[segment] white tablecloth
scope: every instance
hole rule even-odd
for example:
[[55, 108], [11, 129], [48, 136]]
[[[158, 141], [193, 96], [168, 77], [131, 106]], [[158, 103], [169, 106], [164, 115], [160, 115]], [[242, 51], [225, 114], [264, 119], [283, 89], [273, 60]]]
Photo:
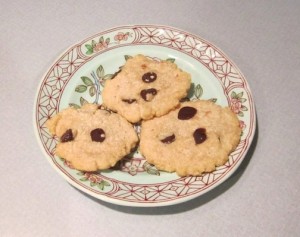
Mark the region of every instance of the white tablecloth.
[[[0, 33], [1, 44], [0, 59], [1, 148], [0, 179], [2, 183], [0, 190], [0, 236], [193, 236], [299, 236], [300, 230], [299, 224], [300, 216], [299, 202], [300, 198], [300, 147], [299, 143], [300, 127], [300, 94], [300, 1], [240, 1], [236, 0], [222, 1], [165, 1], [161, 0], [143, 1], [66, 1], [1, 0]], [[85, 195], [67, 183], [49, 164], [37, 143], [33, 129], [33, 113], [36, 91], [43, 75], [60, 53], [73, 44], [94, 34], [112, 27], [130, 24], [160, 24], [173, 26], [203, 37], [221, 48], [239, 67], [249, 82], [256, 104], [258, 127], [256, 137], [247, 157], [235, 175], [214, 190], [196, 199], [179, 205], [155, 208], [140, 208], [126, 207], [108, 204]]]

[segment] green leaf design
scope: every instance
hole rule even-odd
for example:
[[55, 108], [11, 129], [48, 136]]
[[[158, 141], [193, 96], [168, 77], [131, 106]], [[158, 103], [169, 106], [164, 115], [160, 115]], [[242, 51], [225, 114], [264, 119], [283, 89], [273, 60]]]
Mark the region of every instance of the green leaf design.
[[103, 80], [109, 80], [115, 75], [113, 74], [106, 74], [103, 78]]
[[82, 181], [87, 181], [89, 179], [87, 177], [83, 177], [78, 180]]
[[203, 92], [203, 89], [200, 84], [197, 84], [197, 85], [194, 90], [194, 94], [197, 99], [198, 99], [202, 96]]
[[94, 182], [90, 182], [90, 186], [93, 187], [97, 185], [98, 184]]
[[79, 109], [80, 107], [80, 106], [74, 103], [69, 103], [69, 106], [75, 108], [75, 109]]
[[83, 85], [78, 85], [77, 87], [76, 85], [75, 91], [81, 93], [85, 92], [87, 90], [87, 86]]
[[217, 98], [212, 98], [208, 100], [212, 102], [215, 103], [217, 102]]
[[168, 58], [164, 61], [168, 61], [174, 63], [175, 62], [175, 58]]
[[110, 183], [104, 180], [101, 182], [103, 182], [104, 186], [110, 186]]
[[243, 117], [244, 115], [244, 114], [241, 110], [238, 114], [238, 116]]
[[248, 108], [246, 106], [242, 106], [241, 109], [243, 111], [248, 111]]
[[104, 41], [104, 37], [102, 35], [99, 39], [99, 43], [105, 42]]
[[81, 77], [81, 78], [83, 82], [86, 86], [92, 86], [94, 84], [92, 80], [88, 77], [84, 76]]
[[160, 174], [158, 170], [154, 168], [151, 168], [147, 170], [147, 173], [152, 175], [156, 175], [159, 176]]
[[243, 94], [243, 92], [241, 92], [237, 94], [236, 97], [238, 98], [242, 98]]
[[80, 103], [82, 107], [83, 105], [88, 103], [89, 102], [82, 97], [80, 97]]
[[97, 184], [97, 186], [100, 190], [104, 190], [104, 184], [105, 183], [101, 182]]
[[104, 180], [101, 181], [101, 182], [97, 184], [97, 186], [100, 190], [104, 190], [105, 187], [110, 186], [110, 183]]
[[92, 40], [92, 44], [91, 45], [93, 49], [96, 45], [96, 41], [94, 40]]
[[93, 50], [90, 50], [86, 51], [86, 54], [89, 55], [93, 54]]
[[77, 175], [82, 176], [84, 175], [84, 172], [80, 171], [77, 173]]
[[107, 45], [110, 43], [110, 38], [107, 38], [105, 41]]
[[236, 98], [236, 96], [237, 96], [235, 92], [233, 91], [231, 94], [231, 98]]
[[128, 55], [124, 55], [125, 60], [127, 61], [129, 59], [133, 57], [129, 55]]
[[89, 50], [93, 50], [93, 46], [89, 44], [86, 44], [85, 47]]
[[245, 98], [241, 98], [238, 100], [242, 103], [246, 102], [248, 100]]
[[97, 68], [96, 73], [98, 77], [98, 78], [102, 78], [104, 75], [104, 69], [102, 65], [101, 65]]
[[89, 90], [89, 93], [92, 98], [96, 93], [96, 89], [95, 86], [91, 86]]
[[154, 175], [155, 175], [159, 176], [160, 174], [160, 173], [156, 168], [155, 166], [150, 164], [147, 162], [146, 161], [143, 165], [144, 170], [149, 174]]
[[85, 46], [87, 49], [86, 53], [87, 55], [91, 55], [93, 52], [93, 46], [88, 44], [85, 45]]

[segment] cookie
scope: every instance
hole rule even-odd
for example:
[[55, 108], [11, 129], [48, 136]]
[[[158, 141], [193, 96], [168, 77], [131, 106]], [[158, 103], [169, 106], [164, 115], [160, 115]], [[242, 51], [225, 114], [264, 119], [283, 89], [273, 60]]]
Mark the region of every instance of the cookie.
[[158, 169], [169, 172], [175, 172], [180, 176], [198, 176], [205, 172], [211, 172], [218, 166], [223, 165], [228, 159], [230, 154], [236, 147], [240, 140], [241, 130], [237, 116], [228, 107], [224, 108], [209, 101], [204, 101], [199, 100], [195, 101], [183, 102], [180, 107], [161, 117], [142, 122], [140, 141], [140, 150], [150, 164], [155, 165]]
[[162, 116], [178, 106], [180, 99], [186, 97], [188, 91], [191, 85], [191, 79], [190, 74], [179, 69], [176, 64], [168, 61], [158, 61], [150, 59], [142, 55], [138, 55], [127, 60], [119, 73], [111, 80], [106, 81], [105, 86], [102, 93], [103, 105], [125, 117], [129, 122], [134, 123], [138, 122], [141, 120], [147, 120], [157, 116]]
[[99, 106], [94, 104], [86, 104], [79, 109], [69, 108], [62, 111], [50, 119], [46, 124], [51, 134], [59, 136], [60, 141], [56, 147], [55, 154], [60, 157], [70, 162], [75, 169], [86, 171], [93, 171], [110, 168], [126, 155], [129, 154], [136, 145], [138, 141], [138, 137], [133, 127], [129, 122], [119, 115], [99, 108]]

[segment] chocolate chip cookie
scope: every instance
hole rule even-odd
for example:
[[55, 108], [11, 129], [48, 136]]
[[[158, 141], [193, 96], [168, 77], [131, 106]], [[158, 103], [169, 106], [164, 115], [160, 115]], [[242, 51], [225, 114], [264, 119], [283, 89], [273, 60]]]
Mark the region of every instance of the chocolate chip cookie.
[[142, 55], [137, 55], [127, 60], [121, 71], [111, 80], [106, 81], [106, 83], [102, 93], [103, 104], [109, 109], [118, 113], [127, 119], [130, 123], [135, 123], [141, 120], [145, 120], [164, 115], [179, 105], [179, 101], [186, 96], [191, 84], [191, 79], [190, 74], [178, 68], [176, 64], [168, 61], [158, 61], [150, 59]]
[[46, 124], [51, 134], [58, 136], [60, 140], [56, 147], [55, 154], [69, 161], [75, 169], [86, 171], [93, 171], [110, 168], [116, 164], [116, 162], [131, 152], [138, 142], [138, 137], [133, 127], [129, 122], [119, 115], [99, 108], [99, 106], [94, 104], [86, 104], [79, 109], [69, 108], [62, 111], [50, 119]]
[[161, 117], [142, 122], [140, 142], [140, 150], [148, 162], [155, 165], [158, 169], [170, 172], [176, 172], [180, 176], [198, 176], [205, 172], [211, 172], [218, 166], [223, 165], [228, 159], [230, 154], [236, 147], [240, 140], [241, 129], [239, 125], [239, 121], [236, 115], [228, 107], [224, 108], [209, 101], [205, 101], [197, 100], [198, 101], [183, 102], [180, 107]]

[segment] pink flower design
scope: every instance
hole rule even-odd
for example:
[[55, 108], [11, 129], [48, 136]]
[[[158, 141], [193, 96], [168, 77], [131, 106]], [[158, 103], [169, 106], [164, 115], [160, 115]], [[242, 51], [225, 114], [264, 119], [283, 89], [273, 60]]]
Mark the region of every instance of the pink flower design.
[[95, 183], [101, 183], [102, 179], [100, 176], [94, 173], [86, 172], [85, 174], [84, 172], [84, 177], [90, 181], [90, 182]]
[[231, 110], [236, 114], [237, 114], [241, 111], [242, 105], [242, 103], [236, 98], [232, 98], [231, 101]]
[[65, 161], [63, 162], [65, 166], [66, 166], [71, 169], [74, 169], [73, 165], [68, 161], [67, 160], [63, 160]]
[[125, 162], [125, 163], [121, 168], [122, 171], [127, 172], [131, 175], [133, 176], [137, 174], [139, 172], [143, 172], [144, 170], [142, 166], [141, 165], [141, 160], [136, 160], [132, 159]]
[[238, 95], [234, 90], [231, 94], [231, 96], [230, 107], [233, 112], [239, 116], [242, 117], [244, 116], [244, 112], [247, 111], [248, 111], [248, 108], [242, 104], [248, 100], [245, 98], [243, 98], [243, 92], [238, 93]]
[[244, 121], [240, 120], [239, 123], [240, 121], [240, 127], [243, 131], [246, 127], [246, 125]]
[[95, 45], [93, 49], [94, 49], [95, 52], [97, 52], [103, 49], [108, 47], [108, 46], [107, 42], [103, 41], [104, 42], [100, 42]]
[[111, 186], [111, 184], [107, 181], [102, 178], [98, 173], [90, 172], [81, 172], [81, 171], [76, 174], [82, 177], [79, 180], [83, 182], [89, 181], [90, 186], [92, 187], [96, 186], [97, 187], [101, 190], [104, 190], [105, 187]]
[[94, 54], [92, 53], [98, 52], [103, 49], [107, 48], [110, 42], [110, 38], [108, 38], [104, 39], [104, 36], [101, 36], [98, 41], [97, 41], [93, 39], [91, 42], [91, 44], [85, 44], [85, 46], [87, 49], [86, 54], [89, 55]]
[[130, 32], [122, 33], [124, 32], [119, 32], [116, 36], [115, 34], [114, 41], [115, 39], [118, 43], [123, 40], [124, 41], [126, 41], [128, 39], [129, 33]]

